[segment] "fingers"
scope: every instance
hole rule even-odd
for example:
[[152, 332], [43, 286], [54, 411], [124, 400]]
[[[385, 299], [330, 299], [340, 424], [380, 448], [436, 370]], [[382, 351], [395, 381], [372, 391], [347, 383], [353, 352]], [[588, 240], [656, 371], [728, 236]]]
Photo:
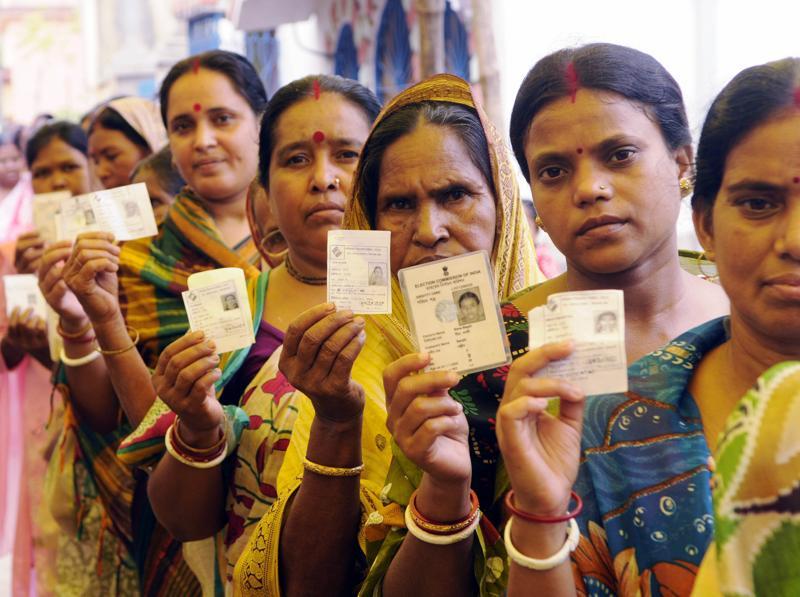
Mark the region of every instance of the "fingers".
[[[341, 352], [365, 327], [365, 320], [360, 317], [351, 320], [340, 327], [327, 338], [319, 348], [315, 359], [314, 366], [318, 374], [324, 377], [329, 377], [334, 364], [338, 358]], [[301, 347], [298, 353], [298, 359], [302, 361], [303, 346], [301, 342]]]
[[221, 376], [223, 374], [219, 368], [214, 368], [214, 369], [206, 373], [193, 383], [192, 389], [190, 395], [192, 405], [193, 404], [199, 404], [214, 391], [214, 385]]
[[361, 350], [366, 340], [366, 332], [362, 329], [358, 334], [354, 336], [342, 350], [338, 354], [328, 374], [328, 378], [340, 383], [350, 383], [353, 365]]
[[429, 421], [442, 417], [446, 418], [460, 416], [463, 412], [462, 405], [449, 396], [420, 396], [415, 399], [404, 412], [402, 416], [387, 423], [388, 428], [395, 437], [409, 437], [415, 434]]
[[324, 303], [315, 306], [305, 311], [292, 321], [288, 328], [284, 337], [283, 350], [283, 354], [290, 357], [296, 354], [300, 343], [306, 331], [325, 317], [335, 311], [335, 306], [330, 303]]
[[85, 232], [78, 235], [76, 239], [76, 245], [83, 245], [87, 243], [99, 242], [113, 246], [119, 251], [119, 247], [118, 246], [111, 244], [115, 242], [115, 238], [112, 233], [103, 231], [95, 231], [91, 232]]
[[200, 343], [204, 338], [204, 333], [201, 331], [190, 331], [183, 336], [166, 347], [159, 357], [154, 374], [163, 375], [169, 362], [174, 356], [190, 347]]
[[412, 353], [403, 356], [388, 365], [384, 371], [383, 376], [383, 380], [387, 406], [391, 404], [397, 385], [402, 378], [422, 370], [430, 363], [430, 356], [426, 353]]
[[192, 346], [178, 353], [170, 359], [165, 368], [163, 376], [163, 387], [177, 397], [189, 395], [193, 383], [219, 364], [219, 358], [214, 352], [214, 348], [211, 342], [206, 341]]
[[548, 402], [548, 398], [556, 397], [561, 399], [559, 418], [576, 428], [582, 424], [582, 420], [585, 396], [582, 390], [564, 380], [551, 378], [533, 378], [529, 377], [519, 381], [510, 394], [504, 395], [501, 406], [510, 405], [521, 401], [529, 405], [541, 405], [541, 409], [545, 408]]
[[41, 280], [43, 275], [61, 261], [66, 261], [69, 257], [71, 253], [71, 244], [67, 241], [61, 241], [52, 245], [46, 250], [42, 256], [39, 268], [39, 276]]
[[406, 411], [415, 400], [422, 396], [441, 395], [458, 382], [458, 375], [453, 372], [443, 371], [436, 371], [406, 376], [399, 381], [394, 392], [391, 403], [388, 408], [387, 424], [390, 430], [397, 420], [405, 416]]
[[354, 318], [352, 311], [347, 310], [343, 310], [332, 313], [306, 329], [298, 345], [296, 352], [297, 363], [305, 364], [307, 370], [316, 365], [315, 363], [318, 354], [325, 343], [341, 328], [352, 322]]

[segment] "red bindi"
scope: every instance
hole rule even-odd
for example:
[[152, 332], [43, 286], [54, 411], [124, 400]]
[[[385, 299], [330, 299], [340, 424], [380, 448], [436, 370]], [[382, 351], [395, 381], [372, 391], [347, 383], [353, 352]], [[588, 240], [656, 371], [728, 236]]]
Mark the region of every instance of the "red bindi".
[[579, 148], [581, 147], [577, 148], [577, 152], [578, 154], [582, 154], [583, 152], [583, 148]]
[[312, 138], [315, 143], [322, 143], [325, 139], [325, 134], [321, 131], [316, 131], [315, 133], [314, 131]]
[[320, 84], [318, 79], [314, 79], [312, 87], [313, 87], [313, 92], [315, 100], [319, 100], [321, 91]]
[[193, 64], [192, 69], [194, 74], [197, 74], [199, 70], [200, 66], [200, 62], [199, 58], [195, 58], [193, 62]]
[[579, 85], [579, 80], [577, 72], [574, 63], [570, 62], [566, 68], [566, 79], [568, 88], [572, 103], [575, 103], [578, 89]]
[[800, 176], [795, 176], [793, 179], [793, 183], [797, 184], [800, 183]]
[[200, 112], [202, 110], [202, 106], [198, 103], [195, 103], [193, 106], [193, 110], [196, 112]]

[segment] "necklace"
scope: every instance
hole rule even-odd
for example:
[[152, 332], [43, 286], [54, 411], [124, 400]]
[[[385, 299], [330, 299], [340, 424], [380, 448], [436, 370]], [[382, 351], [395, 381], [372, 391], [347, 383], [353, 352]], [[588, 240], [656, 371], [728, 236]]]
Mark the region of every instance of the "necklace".
[[321, 285], [326, 285], [327, 281], [327, 277], [312, 277], [304, 276], [297, 271], [291, 262], [288, 252], [285, 258], [285, 264], [287, 272], [291, 277], [304, 284], [320, 286]]

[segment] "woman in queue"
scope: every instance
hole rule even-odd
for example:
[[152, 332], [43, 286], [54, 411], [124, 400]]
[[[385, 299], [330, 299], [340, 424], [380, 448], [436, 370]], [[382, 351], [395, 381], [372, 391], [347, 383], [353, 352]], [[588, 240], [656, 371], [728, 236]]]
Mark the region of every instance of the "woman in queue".
[[354, 339], [347, 315], [322, 304], [303, 313], [288, 327], [280, 367], [292, 385], [303, 393], [288, 452], [278, 479], [278, 500], [259, 524], [238, 563], [234, 580], [242, 594], [344, 594], [358, 586], [364, 575], [363, 534], [359, 533], [362, 507], [367, 514], [378, 506], [391, 455], [382, 382], [383, 371], [389, 363], [412, 350], [408, 321], [396, 276], [398, 269], [440, 257], [448, 257], [482, 249], [489, 253], [496, 277], [497, 297], [506, 296], [538, 280], [535, 257], [513, 174], [497, 132], [481, 113], [466, 82], [452, 75], [438, 75], [400, 93], [381, 113], [362, 152], [352, 201], [345, 216], [345, 228], [391, 230], [392, 315], [360, 317], [354, 320], [361, 331]]
[[[277, 478], [297, 412], [297, 394], [277, 368], [286, 327], [302, 311], [326, 301], [327, 233], [340, 228], [358, 157], [380, 106], [373, 93], [356, 82], [330, 75], [308, 76], [284, 86], [272, 97], [263, 116], [260, 137], [260, 179], [288, 250], [284, 262], [249, 283], [257, 333], [253, 347], [218, 357], [211, 342], [200, 333], [190, 333], [168, 346], [160, 357], [153, 380], [160, 400], [146, 418], [148, 425], [137, 430], [121, 448], [132, 458], [138, 453], [151, 454], [154, 436], [166, 439], [167, 454], [160, 458], [147, 488], [157, 516], [175, 536], [186, 541], [213, 537], [217, 556], [208, 560], [217, 588], [232, 581], [233, 568], [255, 525], [275, 499]], [[351, 312], [340, 314], [353, 338], [361, 331]], [[259, 223], [253, 222], [253, 236], [260, 249], [264, 245]], [[197, 455], [213, 448], [212, 467]], [[258, 205], [252, 205], [251, 213], [264, 213]], [[260, 194], [252, 193], [251, 200], [257, 201]], [[271, 256], [262, 250], [265, 261]], [[221, 395], [216, 396], [215, 381]]]
[[[523, 513], [541, 515], [564, 514], [572, 485], [585, 504], [579, 520], [580, 539], [572, 561], [581, 574], [576, 587], [567, 558], [534, 572], [530, 560], [555, 553], [564, 542], [565, 525], [536, 522], [515, 515], [510, 535], [515, 554], [508, 594], [523, 595], [532, 582], [552, 594], [569, 595], [581, 590], [640, 591], [690, 593], [701, 561], [695, 594], [790, 595], [798, 582], [797, 570], [777, 564], [782, 558], [796, 559], [799, 528], [794, 518], [800, 509], [796, 486], [800, 466], [794, 432], [800, 388], [800, 197], [796, 167], [800, 124], [799, 59], [788, 59], [747, 69], [733, 79], [712, 104], [699, 141], [693, 210], [698, 235], [709, 257], [716, 262], [721, 283], [731, 300], [731, 318], [714, 320], [674, 339], [666, 348], [645, 357], [627, 395], [588, 400], [562, 395], [562, 416], [556, 419], [541, 412], [541, 388], [523, 380], [557, 352], [551, 346], [533, 352], [513, 365], [498, 417], [498, 434], [514, 492], [514, 501]], [[672, 411], [688, 432], [673, 440], [657, 437], [601, 462], [604, 431], [612, 445], [625, 442], [620, 423], [647, 408], [646, 418]], [[702, 472], [671, 477], [668, 483], [655, 484], [661, 470], [681, 460]], [[614, 502], [633, 488], [632, 499], [621, 508]], [[705, 464], [714, 453], [717, 465], [710, 472]], [[537, 386], [564, 382], [540, 379]], [[660, 471], [645, 474], [651, 466]]]

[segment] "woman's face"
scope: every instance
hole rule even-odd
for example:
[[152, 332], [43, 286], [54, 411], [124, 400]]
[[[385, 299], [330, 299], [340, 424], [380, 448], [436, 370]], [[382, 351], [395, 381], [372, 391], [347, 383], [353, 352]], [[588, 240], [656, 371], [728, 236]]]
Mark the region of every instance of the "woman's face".
[[483, 249], [491, 256], [494, 243], [496, 227], [496, 209], [493, 191], [478, 168], [474, 165], [466, 148], [457, 133], [446, 127], [424, 123], [386, 148], [381, 164], [376, 207], [376, 229], [391, 231], [391, 267], [394, 274], [400, 269], [425, 262]]
[[78, 195], [90, 192], [89, 170], [88, 159], [83, 153], [62, 140], [56, 137], [40, 150], [31, 165], [33, 191], [38, 194], [59, 191], [69, 191], [73, 195]]
[[156, 222], [161, 223], [165, 218], [174, 200], [174, 196], [170, 194], [167, 190], [163, 188], [157, 174], [147, 167], [142, 167], [130, 181], [131, 184], [140, 183], [145, 183], [153, 210]]
[[4, 145], [0, 145], [0, 187], [11, 189], [19, 182], [21, 174], [24, 169], [24, 162], [21, 153], [14, 144], [10, 143]]
[[369, 133], [370, 124], [362, 108], [337, 93], [322, 92], [317, 100], [310, 96], [294, 104], [280, 115], [274, 131], [274, 143], [269, 166], [269, 184], [268, 195], [271, 208], [293, 256], [299, 251], [308, 255], [315, 254], [315, 259], [325, 260], [328, 230], [340, 229], [347, 199], [350, 194], [353, 176], [362, 147]]
[[216, 71], [201, 68], [194, 72], [189, 72], [176, 80], [169, 92], [167, 115], [169, 142], [175, 164], [186, 182], [199, 196], [210, 202], [234, 202], [245, 197], [248, 186], [257, 173], [258, 159], [258, 118], [244, 97], [240, 95], [226, 76]]
[[129, 184], [131, 174], [137, 163], [150, 153], [134, 143], [121, 132], [96, 125], [89, 137], [89, 156], [92, 166], [97, 177], [105, 189], [113, 188]]
[[800, 111], [794, 109], [771, 119], [746, 135], [727, 155], [722, 182], [713, 207], [711, 222], [701, 217], [695, 217], [699, 237], [710, 258], [716, 262], [721, 283], [730, 299], [732, 319], [765, 336], [796, 346], [800, 335]]
[[603, 274], [619, 273], [650, 263], [652, 259], [673, 259], [676, 252], [675, 227], [681, 200], [679, 179], [689, 171], [692, 150], [687, 147], [674, 152], [668, 149], [658, 126], [642, 106], [614, 93], [580, 89], [573, 100], [569, 96], [551, 102], [535, 116], [525, 140], [525, 154], [530, 174], [530, 184], [536, 208], [546, 230], [559, 250], [563, 253], [571, 266], [588, 273]]

